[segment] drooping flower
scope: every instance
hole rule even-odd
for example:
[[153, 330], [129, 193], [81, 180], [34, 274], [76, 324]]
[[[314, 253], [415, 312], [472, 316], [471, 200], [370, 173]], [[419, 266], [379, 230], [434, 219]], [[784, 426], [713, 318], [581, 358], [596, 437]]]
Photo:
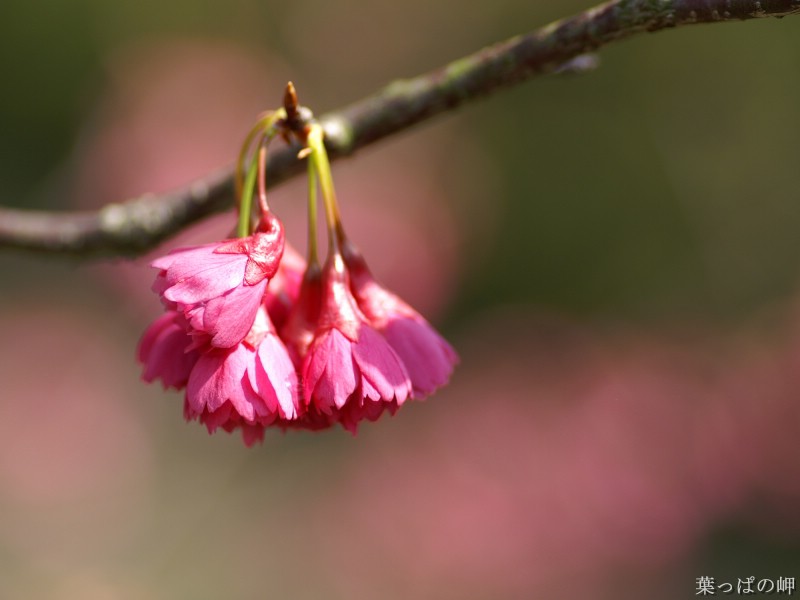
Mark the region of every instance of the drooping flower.
[[284, 248], [284, 233], [282, 223], [269, 212], [251, 236], [193, 247], [178, 249], [154, 261], [151, 265], [161, 270], [154, 286], [167, 306], [182, 312], [194, 331], [209, 334], [212, 347], [229, 348], [241, 342], [250, 330], [263, 299], [269, 280], [276, 274]]
[[350, 275], [350, 286], [359, 308], [376, 330], [380, 332], [403, 363], [411, 381], [414, 398], [421, 398], [430, 394], [438, 388], [447, 383], [458, 360], [456, 352], [444, 338], [416, 311], [394, 294], [388, 291], [375, 281], [362, 256], [349, 241], [343, 244], [343, 256]]
[[173, 310], [168, 310], [151, 324], [143, 335], [137, 349], [137, 359], [144, 365], [143, 380], [150, 382], [160, 378], [165, 389], [171, 387], [179, 390], [185, 387], [190, 374], [200, 355], [196, 348], [193, 348], [193, 340], [189, 332], [189, 326], [182, 314]]
[[[263, 438], [265, 427], [318, 430], [329, 428], [338, 423], [354, 434], [360, 422], [377, 420], [385, 411], [393, 415], [408, 398], [425, 396], [448, 380], [457, 360], [455, 352], [417, 312], [375, 282], [361, 257], [345, 239], [320, 125], [290, 104], [293, 88], [289, 85], [285, 109], [263, 115], [245, 140], [237, 168], [238, 211], [237, 238], [173, 251], [151, 263], [158, 271], [153, 287], [168, 311], [148, 328], [139, 344], [138, 357], [145, 367], [144, 380], [162, 379], [165, 387], [186, 388], [184, 406], [185, 419], [201, 421], [209, 430], [241, 431], [248, 447]], [[278, 134], [288, 138], [294, 135], [307, 146], [302, 154], [309, 158], [309, 249], [307, 262], [285, 244], [283, 226], [269, 209], [266, 197], [266, 145]], [[322, 268], [317, 257], [316, 185], [322, 189], [329, 240], [329, 257]], [[248, 168], [244, 169], [251, 141], [260, 139]], [[254, 231], [252, 220], [256, 190], [260, 217]]]
[[[359, 407], [372, 403], [402, 405], [411, 393], [411, 384], [403, 363], [387, 342], [369, 323], [357, 306], [349, 288], [348, 274], [340, 254], [332, 254], [322, 271], [322, 298], [316, 331], [303, 360], [302, 368], [305, 402], [323, 414], [330, 415], [348, 405]], [[365, 409], [365, 414], [378, 412], [378, 407]]]
[[244, 340], [232, 348], [208, 348], [201, 354], [188, 379], [184, 411], [187, 420], [196, 419], [205, 424], [211, 433], [219, 426], [228, 431], [241, 428], [248, 446], [263, 437], [263, 428], [278, 420], [289, 421], [297, 419], [299, 408], [298, 388], [296, 373], [285, 347], [277, 335], [265, 309], [260, 306], [254, 325]]

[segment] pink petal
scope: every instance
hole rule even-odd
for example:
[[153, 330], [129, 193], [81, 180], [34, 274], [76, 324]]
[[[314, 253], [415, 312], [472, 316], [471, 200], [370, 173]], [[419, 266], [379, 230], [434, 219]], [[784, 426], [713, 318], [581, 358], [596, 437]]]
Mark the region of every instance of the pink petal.
[[193, 318], [192, 322], [194, 327], [208, 333], [211, 337], [211, 344], [216, 347], [226, 348], [234, 346], [245, 338], [252, 327], [268, 281], [264, 280], [256, 286], [240, 286], [227, 293], [210, 300], [196, 311], [192, 311], [193, 317], [202, 314], [202, 318]]
[[202, 414], [209, 404], [213, 406], [210, 410], [218, 409], [224, 400], [216, 401], [224, 392], [226, 385], [222, 379], [221, 372], [227, 352], [220, 350], [206, 353], [202, 355], [196, 364], [188, 380], [186, 394], [186, 399], [191, 412], [195, 414]]
[[232, 404], [228, 401], [226, 401], [216, 410], [212, 412], [205, 411], [200, 417], [200, 421], [205, 425], [210, 433], [214, 433], [218, 427], [224, 427], [235, 415]]
[[226, 395], [226, 399], [230, 400], [238, 414], [248, 421], [253, 422], [257, 414], [257, 407], [261, 408], [260, 413], [267, 413], [262, 399], [255, 393], [246, 376], [248, 364], [255, 360], [255, 353], [244, 346], [239, 344], [229, 356], [225, 364], [230, 375], [227, 379], [229, 386]]
[[166, 275], [164, 271], [160, 271], [156, 276], [152, 285], [151, 286], [151, 290], [160, 296], [163, 296], [164, 293], [169, 286], [166, 279]]
[[138, 349], [138, 359], [146, 366], [142, 378], [149, 383], [160, 377], [165, 388], [173, 387], [178, 390], [186, 385], [189, 375], [199, 356], [198, 352], [191, 352], [187, 350], [192, 340], [183, 327], [177, 324], [183, 319], [177, 313], [169, 312], [161, 316], [148, 328], [143, 336]]
[[354, 435], [356, 435], [359, 423], [364, 420], [373, 422], [377, 420], [387, 411], [393, 416], [396, 412], [399, 405], [395, 402], [390, 402], [374, 401], [367, 399], [360, 403], [356, 402], [349, 402], [342, 410], [340, 416], [340, 424], [348, 431]]
[[226, 401], [230, 401], [236, 412], [248, 421], [255, 421], [257, 407], [263, 406], [263, 402], [254, 392], [245, 378], [248, 360], [252, 360], [254, 353], [240, 344], [232, 350], [212, 350], [201, 356], [191, 374], [187, 386], [187, 399], [192, 410], [197, 413], [202, 413], [204, 409], [213, 412], [219, 409]]
[[183, 409], [183, 414], [184, 418], [187, 422], [198, 418], [199, 414], [195, 412], [188, 402], [188, 399], [185, 394], [184, 398]]
[[194, 304], [205, 301], [220, 295], [242, 284], [248, 256], [239, 254], [215, 254], [211, 248], [202, 248], [192, 252], [187, 252], [173, 262], [166, 272], [167, 283], [171, 286], [164, 292], [164, 297], [168, 300], [185, 304]]
[[243, 440], [247, 448], [251, 447], [257, 443], [263, 442], [264, 436], [264, 426], [244, 423], [240, 425], [242, 433]]
[[386, 340], [378, 333], [369, 326], [361, 326], [358, 343], [353, 346], [353, 356], [362, 376], [362, 390], [364, 397], [374, 400], [389, 400], [396, 399], [399, 404], [403, 403], [411, 393], [411, 383], [402, 362]]
[[167, 312], [158, 317], [145, 331], [141, 338], [137, 348], [137, 358], [140, 363], [146, 363], [155, 342], [166, 326], [173, 322], [174, 314]]
[[297, 419], [299, 401], [297, 393], [298, 384], [296, 371], [285, 347], [278, 337], [273, 334], [268, 334], [263, 340], [257, 351], [257, 359], [248, 369], [248, 373], [252, 386], [263, 399], [270, 410], [279, 414], [282, 419]]
[[167, 255], [157, 258], [150, 263], [150, 266], [162, 270], [166, 270], [179, 258], [186, 254], [199, 249], [213, 249], [215, 248], [220, 244], [217, 242], [216, 242], [195, 246], [183, 247], [171, 250]]
[[415, 398], [427, 395], [447, 382], [459, 357], [452, 348], [427, 322], [408, 318], [396, 318], [389, 322], [383, 332], [386, 339], [403, 362], [410, 377]]
[[334, 328], [317, 337], [310, 347], [305, 359], [303, 371], [304, 387], [307, 401], [312, 400], [324, 412], [329, 412], [333, 407], [340, 408], [357, 387], [356, 370], [352, 355], [352, 344], [346, 336]]
[[243, 419], [250, 423], [257, 423], [263, 425], [271, 424], [277, 417], [275, 411], [270, 409], [262, 397], [255, 391], [248, 378], [247, 373], [250, 364], [256, 360], [255, 352], [248, 352], [248, 365], [242, 375], [241, 384], [244, 394], [236, 398], [232, 399], [234, 406]]
[[150, 382], [157, 378], [161, 379], [165, 388], [182, 389], [186, 384], [191, 372], [199, 357], [199, 353], [195, 351], [187, 351], [187, 345], [191, 338], [184, 331], [177, 328], [173, 328], [164, 331], [157, 341], [150, 356], [143, 376], [144, 380]]

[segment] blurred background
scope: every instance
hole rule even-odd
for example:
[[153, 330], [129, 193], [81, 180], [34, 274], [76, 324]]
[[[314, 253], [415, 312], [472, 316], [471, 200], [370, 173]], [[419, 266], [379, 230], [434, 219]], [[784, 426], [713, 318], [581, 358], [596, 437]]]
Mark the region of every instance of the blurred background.
[[[238, 438], [183, 422], [182, 395], [142, 383], [133, 357], [139, 334], [159, 312], [147, 259], [88, 262], [7, 252], [0, 259], [0, 598], [86, 599], [377, 599], [679, 598], [695, 596], [697, 577], [728, 581], [800, 576], [800, 354], [798, 148], [800, 125], [800, 17], [688, 28], [639, 37], [603, 49], [601, 69], [584, 75], [544, 78], [516, 87], [361, 152], [333, 167], [346, 224], [379, 278], [439, 326], [463, 357], [452, 383], [432, 398], [363, 428], [355, 439], [340, 429], [317, 434], [268, 432], [264, 445], [248, 450]], [[303, 102], [320, 114], [368, 94], [394, 78], [414, 76], [487, 45], [589, 7], [576, 0], [478, 2], [468, 11], [457, 1], [320, 0], [203, 2], [10, 0], [0, 6], [0, 204], [22, 208], [89, 209], [147, 192], [169, 191], [230, 162], [257, 112], [278, 105], [286, 80], [293, 79]], [[277, 188], [271, 201], [297, 247], [304, 248], [304, 181]], [[225, 236], [234, 221], [224, 214], [185, 232], [164, 248]]]

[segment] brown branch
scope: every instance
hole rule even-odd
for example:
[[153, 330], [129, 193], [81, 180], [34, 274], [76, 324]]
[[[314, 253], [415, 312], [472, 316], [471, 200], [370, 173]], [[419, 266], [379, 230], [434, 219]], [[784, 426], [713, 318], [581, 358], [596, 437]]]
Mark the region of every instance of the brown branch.
[[[615, 0], [532, 32], [489, 47], [422, 76], [393, 83], [371, 96], [321, 118], [332, 158], [351, 154], [362, 147], [499, 89], [545, 73], [557, 72], [577, 57], [611, 42], [637, 34], [686, 25], [785, 16], [800, 13], [800, 0]], [[184, 189], [162, 196], [147, 196], [121, 203], [108, 205], [97, 212], [63, 213], [24, 211], [0, 208], [0, 248], [15, 248], [76, 255], [133, 256], [144, 252], [189, 224], [233, 205], [232, 173], [224, 172], [196, 182]], [[271, 154], [268, 167], [268, 179], [273, 186], [301, 172], [305, 166], [295, 158], [299, 147], [290, 147]]]

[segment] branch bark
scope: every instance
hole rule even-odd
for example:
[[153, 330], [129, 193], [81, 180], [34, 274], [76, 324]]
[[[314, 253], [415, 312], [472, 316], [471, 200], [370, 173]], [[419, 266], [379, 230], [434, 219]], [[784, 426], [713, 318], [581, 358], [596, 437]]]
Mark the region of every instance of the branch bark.
[[[679, 26], [785, 16], [800, 13], [800, 0], [615, 0], [531, 32], [494, 45], [419, 77], [396, 81], [371, 96], [320, 118], [326, 133], [326, 142], [332, 159], [350, 154], [363, 147], [500, 89], [542, 74], [554, 72], [577, 56], [593, 51], [608, 43], [644, 32], [654, 32]], [[13, 248], [81, 256], [134, 256], [145, 252], [184, 227], [214, 213], [233, 206], [234, 191], [231, 171], [214, 174], [173, 193], [159, 196], [148, 195], [121, 203], [110, 204], [95, 212], [53, 213], [0, 208], [0, 248]], [[270, 154], [268, 179], [273, 186], [305, 170], [304, 164], [295, 158], [300, 147], [287, 147]]]

